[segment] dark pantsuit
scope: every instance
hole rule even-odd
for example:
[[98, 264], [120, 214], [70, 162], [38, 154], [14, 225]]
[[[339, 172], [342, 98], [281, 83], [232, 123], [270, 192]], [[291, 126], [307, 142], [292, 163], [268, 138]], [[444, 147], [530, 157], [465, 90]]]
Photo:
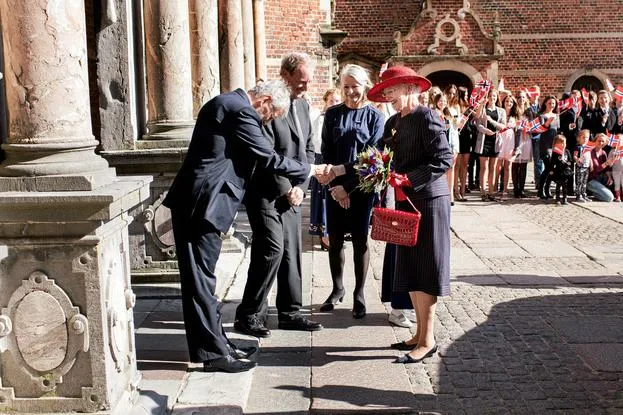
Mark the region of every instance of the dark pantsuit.
[[221, 317], [218, 307], [218, 300], [215, 294], [216, 283], [215, 268], [222, 245], [219, 231], [206, 221], [202, 220], [198, 223], [194, 223], [182, 215], [178, 215], [173, 209], [172, 218], [181, 283], [183, 312], [190, 357], [191, 362], [202, 362], [206, 360], [219, 358], [229, 354], [228, 341], [221, 324]]
[[253, 235], [251, 250], [251, 257], [246, 285], [242, 301], [238, 307], [236, 314], [238, 319], [256, 314], [263, 319], [266, 314], [268, 293], [276, 277], [278, 286], [277, 291], [276, 305], [280, 320], [286, 320], [299, 313], [302, 303], [302, 271], [301, 256], [302, 248], [300, 223], [301, 219], [300, 210], [290, 208], [281, 213], [274, 209], [263, 209], [249, 208], [247, 212]]

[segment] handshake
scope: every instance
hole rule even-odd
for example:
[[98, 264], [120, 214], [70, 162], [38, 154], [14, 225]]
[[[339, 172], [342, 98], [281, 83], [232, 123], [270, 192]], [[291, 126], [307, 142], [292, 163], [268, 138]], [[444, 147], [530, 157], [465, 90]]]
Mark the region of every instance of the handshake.
[[[323, 185], [329, 184], [333, 179], [346, 173], [345, 165], [338, 165], [336, 166], [328, 164], [323, 164], [321, 165], [312, 165], [311, 171], [318, 181]], [[339, 203], [342, 208], [347, 209], [350, 207], [350, 198], [343, 186], [340, 185], [329, 188], [332, 198]]]
[[337, 177], [345, 174], [345, 167], [342, 165], [338, 165], [336, 166], [328, 164], [320, 164], [318, 165], [311, 165], [310, 177], [313, 173], [313, 175], [322, 185], [326, 185], [330, 182]]

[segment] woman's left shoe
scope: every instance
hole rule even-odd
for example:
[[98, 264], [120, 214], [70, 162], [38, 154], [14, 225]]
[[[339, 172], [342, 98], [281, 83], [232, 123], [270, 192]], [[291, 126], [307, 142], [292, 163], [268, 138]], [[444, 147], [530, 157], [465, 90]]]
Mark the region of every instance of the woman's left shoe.
[[398, 357], [394, 363], [396, 363], [409, 364], [422, 362], [425, 359], [432, 356], [436, 353], [438, 349], [438, 345], [435, 345], [432, 349], [425, 354], [425, 355], [418, 359], [414, 359], [408, 354]]
[[360, 319], [366, 316], [366, 308], [365, 304], [355, 299], [353, 308], [352, 313], [354, 319]]

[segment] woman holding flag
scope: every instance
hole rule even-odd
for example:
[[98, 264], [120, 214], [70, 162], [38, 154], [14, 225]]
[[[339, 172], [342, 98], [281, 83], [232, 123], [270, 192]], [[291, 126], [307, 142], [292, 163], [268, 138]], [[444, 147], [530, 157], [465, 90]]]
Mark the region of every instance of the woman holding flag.
[[[501, 108], [497, 106], [498, 97], [498, 93], [496, 89], [489, 89], [487, 96], [487, 103], [482, 108], [480, 115], [476, 120], [478, 135], [474, 151], [480, 155], [480, 173], [481, 199], [484, 201], [495, 201], [494, 177], [496, 172], [496, 163], [497, 157], [496, 144], [497, 132], [506, 127], [506, 112]], [[485, 189], [485, 175], [487, 178], [487, 189]]]

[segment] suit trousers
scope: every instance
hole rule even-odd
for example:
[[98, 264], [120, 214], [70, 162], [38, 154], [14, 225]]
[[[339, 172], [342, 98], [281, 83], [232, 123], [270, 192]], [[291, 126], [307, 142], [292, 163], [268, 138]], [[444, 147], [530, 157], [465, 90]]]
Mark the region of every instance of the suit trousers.
[[302, 270], [301, 257], [302, 253], [301, 216], [299, 209], [289, 208], [282, 211], [271, 208], [260, 209], [247, 206], [248, 217], [253, 234], [251, 248], [250, 262], [247, 280], [242, 300], [236, 311], [236, 316], [239, 320], [255, 314], [262, 319], [266, 317], [268, 302], [268, 294], [273, 283], [277, 279], [277, 289], [276, 304], [279, 320], [287, 320], [299, 313], [302, 305]]
[[190, 358], [191, 362], [201, 362], [222, 357], [229, 354], [228, 341], [223, 328], [217, 298], [215, 294], [216, 282], [215, 268], [222, 245], [219, 231], [207, 221], [203, 220], [197, 223], [186, 216], [178, 214], [172, 209], [172, 219], [181, 284], [183, 313]]

